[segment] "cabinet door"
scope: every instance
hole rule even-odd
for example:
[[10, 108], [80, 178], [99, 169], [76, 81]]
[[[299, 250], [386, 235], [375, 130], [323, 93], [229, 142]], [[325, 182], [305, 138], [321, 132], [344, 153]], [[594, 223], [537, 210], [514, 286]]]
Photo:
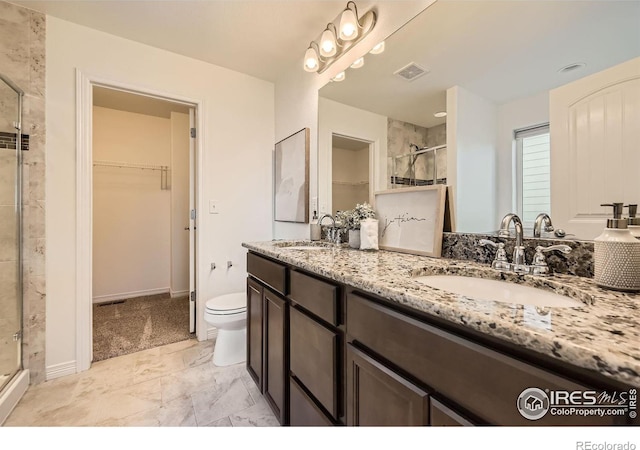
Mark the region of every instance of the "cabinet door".
[[338, 334], [317, 322], [295, 307], [290, 307], [290, 366], [291, 374], [295, 376], [336, 421], [339, 417], [339, 359], [338, 345], [339, 339]]
[[287, 313], [287, 303], [276, 294], [265, 288], [264, 295], [265, 333], [264, 352], [264, 396], [282, 425], [287, 421], [286, 415], [287, 395], [288, 353], [288, 343], [286, 325], [288, 320]]
[[290, 378], [290, 426], [333, 426], [332, 422], [314, 402], [304, 391], [302, 387], [296, 382], [294, 378]]
[[416, 426], [429, 424], [429, 398], [428, 393], [375, 360], [350, 344], [347, 344], [347, 422], [348, 426]]
[[247, 282], [247, 354], [246, 362], [247, 370], [257, 385], [261, 392], [263, 392], [263, 299], [263, 290], [262, 286], [248, 277]]

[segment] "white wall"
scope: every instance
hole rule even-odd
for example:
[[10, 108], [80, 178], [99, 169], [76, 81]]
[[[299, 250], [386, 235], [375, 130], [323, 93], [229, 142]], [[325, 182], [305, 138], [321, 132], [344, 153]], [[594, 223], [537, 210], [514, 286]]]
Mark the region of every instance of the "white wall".
[[[310, 127], [310, 200], [319, 195], [318, 186], [327, 180], [319, 178], [318, 141], [318, 90], [340, 72], [347, 69], [352, 62], [365, 54], [379, 42], [385, 39], [436, 0], [396, 1], [379, 2], [375, 5], [378, 19], [375, 27], [369, 35], [351, 49], [322, 74], [306, 73], [302, 67], [302, 58], [304, 54], [304, 45], [301, 49], [299, 62], [289, 67], [275, 85], [275, 130], [276, 142], [305, 127]], [[309, 224], [295, 224], [273, 221], [273, 236], [278, 239], [291, 238], [309, 238]], [[324, 18], [318, 18], [317, 33], [321, 32], [326, 23], [331, 20], [341, 12], [339, 7], [334, 14]], [[360, 13], [364, 14], [371, 7], [360, 5]], [[311, 33], [311, 39], [316, 39], [315, 33]], [[319, 193], [326, 198], [326, 194]], [[310, 207], [310, 216], [313, 211]]]
[[189, 115], [175, 112], [171, 112], [171, 234], [171, 265], [170, 288], [171, 296], [184, 295], [189, 291], [189, 233], [183, 229], [189, 226], [189, 191], [190, 187], [189, 172], [189, 152], [190, 138]]
[[320, 212], [327, 212], [332, 211], [332, 187], [331, 183], [332, 177], [332, 134], [336, 134], [368, 141], [374, 143], [377, 160], [371, 161], [373, 165], [373, 191], [386, 188], [387, 148], [387, 117], [349, 106], [324, 98], [319, 98], [318, 144], [319, 202]]
[[447, 89], [447, 183], [454, 187], [455, 232], [485, 232], [494, 231], [499, 227], [496, 218], [496, 164], [497, 142], [497, 105], [459, 86]]
[[[199, 199], [199, 246], [197, 250], [201, 263], [198, 268], [199, 298], [205, 300], [213, 295], [244, 290], [246, 271], [246, 250], [240, 246], [242, 241], [266, 240], [271, 238], [272, 211], [270, 191], [264, 188], [271, 185], [271, 154], [274, 142], [274, 86], [270, 83], [239, 73], [47, 16], [47, 43], [46, 103], [47, 155], [46, 191], [47, 204], [46, 229], [48, 246], [47, 257], [46, 363], [48, 367], [58, 364], [74, 362], [76, 355], [76, 244], [76, 102], [75, 70], [79, 69], [88, 74], [153, 91], [159, 91], [201, 101], [204, 129], [199, 130], [202, 147], [202, 195]], [[208, 203], [208, 199], [218, 199], [221, 213], [211, 216], [203, 206]], [[196, 318], [202, 319], [204, 304], [201, 300]], [[225, 270], [225, 260], [232, 260], [234, 265], [229, 271]], [[217, 262], [219, 269], [211, 272], [209, 262]], [[204, 328], [200, 320], [199, 337]]]
[[496, 178], [497, 182], [496, 224], [509, 212], [516, 212], [516, 202], [514, 196], [515, 176], [514, 130], [549, 122], [549, 95], [548, 90], [535, 95], [519, 99], [499, 106], [498, 111], [497, 170]]
[[[97, 302], [155, 294], [169, 291], [170, 275], [170, 190], [160, 190], [160, 171], [95, 166], [93, 173], [93, 299]], [[169, 119], [98, 107], [93, 107], [93, 160], [113, 161], [126, 163], [169, 166], [171, 149], [171, 123]]]

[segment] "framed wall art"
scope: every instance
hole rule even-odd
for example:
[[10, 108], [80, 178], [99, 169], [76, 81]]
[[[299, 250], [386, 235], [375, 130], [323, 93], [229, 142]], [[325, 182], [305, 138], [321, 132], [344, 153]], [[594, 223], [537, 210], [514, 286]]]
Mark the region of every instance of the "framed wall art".
[[309, 128], [304, 128], [275, 144], [274, 157], [274, 220], [284, 222], [309, 223], [309, 215]]
[[375, 208], [378, 220], [379, 230], [379, 248], [387, 250], [420, 255], [441, 257], [446, 193], [446, 186], [442, 185], [387, 190], [375, 193]]

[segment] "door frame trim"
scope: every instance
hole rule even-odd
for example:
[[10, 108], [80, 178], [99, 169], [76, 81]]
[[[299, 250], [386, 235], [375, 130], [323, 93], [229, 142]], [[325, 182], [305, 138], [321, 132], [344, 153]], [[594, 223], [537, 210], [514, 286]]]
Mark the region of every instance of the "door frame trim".
[[[93, 87], [98, 86], [184, 104], [196, 109], [196, 128], [201, 131], [196, 136], [195, 203], [197, 211], [204, 211], [202, 197], [203, 187], [202, 176], [204, 139], [204, 100], [194, 99], [172, 93], [152, 90], [148, 88], [101, 77], [76, 68], [76, 284], [75, 288], [76, 300], [76, 371], [81, 372], [89, 369], [92, 361], [93, 326], [92, 309], [92, 263], [93, 253], [92, 249], [93, 229], [93, 156], [92, 151]], [[198, 340], [207, 340], [207, 328], [202, 317], [198, 313], [200, 300], [196, 297], [196, 327]], [[197, 251], [201, 246], [200, 233], [196, 233], [196, 260], [195, 275], [201, 265], [200, 256], [203, 252]], [[199, 279], [196, 275], [196, 292], [202, 292]], [[198, 228], [201, 214], [197, 214], [195, 223]]]

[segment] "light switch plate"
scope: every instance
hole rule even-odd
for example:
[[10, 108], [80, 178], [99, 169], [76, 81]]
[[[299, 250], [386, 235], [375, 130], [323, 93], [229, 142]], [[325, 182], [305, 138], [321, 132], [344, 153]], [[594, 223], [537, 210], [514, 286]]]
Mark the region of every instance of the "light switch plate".
[[218, 214], [220, 213], [219, 208], [219, 202], [216, 200], [210, 200], [209, 203], [209, 213], [212, 214]]
[[311, 212], [316, 211], [316, 213], [319, 213], [318, 208], [318, 198], [316, 197], [312, 197], [311, 202]]

